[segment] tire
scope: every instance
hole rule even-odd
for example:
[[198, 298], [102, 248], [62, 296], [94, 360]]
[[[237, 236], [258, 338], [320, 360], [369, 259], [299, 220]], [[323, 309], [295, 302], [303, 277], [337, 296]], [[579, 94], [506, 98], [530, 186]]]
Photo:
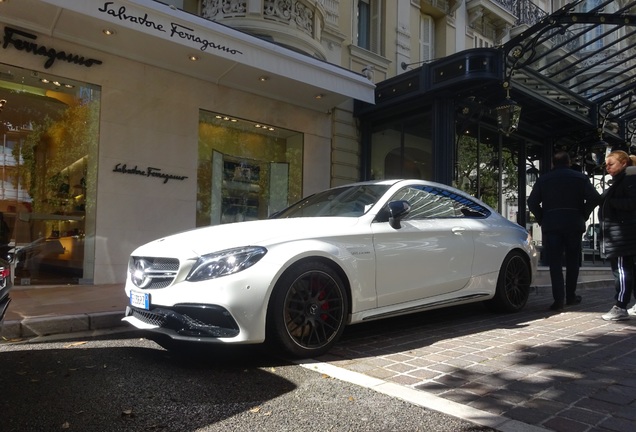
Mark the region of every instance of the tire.
[[496, 291], [494, 297], [486, 302], [486, 306], [491, 310], [495, 312], [519, 312], [526, 304], [530, 293], [531, 272], [529, 264], [522, 254], [518, 252], [511, 252], [503, 261], [497, 282]]
[[329, 351], [341, 336], [345, 326], [348, 313], [348, 299], [344, 284], [338, 274], [328, 265], [319, 261], [307, 261], [298, 264], [288, 270], [278, 281], [273, 291], [268, 307], [266, 340], [271, 347], [281, 350], [287, 355], [296, 358], [318, 357]]

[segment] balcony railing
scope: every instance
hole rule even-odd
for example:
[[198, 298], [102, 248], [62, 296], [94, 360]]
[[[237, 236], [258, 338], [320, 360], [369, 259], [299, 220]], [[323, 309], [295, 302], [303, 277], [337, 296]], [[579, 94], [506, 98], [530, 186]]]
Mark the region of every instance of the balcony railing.
[[[201, 0], [200, 7], [200, 13], [203, 18], [222, 23], [240, 30], [260, 36], [266, 36], [275, 41], [318, 57], [324, 57], [320, 43], [321, 33], [328, 19], [334, 22], [335, 16], [327, 16], [327, 11], [323, 0]], [[332, 3], [328, 2], [326, 6], [329, 7]]]
[[532, 26], [548, 15], [548, 12], [541, 9], [529, 0], [496, 0], [497, 3], [500, 3], [514, 13], [517, 18], [516, 25], [524, 25]]

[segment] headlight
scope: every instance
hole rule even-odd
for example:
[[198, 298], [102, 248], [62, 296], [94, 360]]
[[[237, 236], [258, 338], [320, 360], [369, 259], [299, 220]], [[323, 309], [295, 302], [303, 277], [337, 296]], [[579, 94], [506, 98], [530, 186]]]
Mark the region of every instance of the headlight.
[[199, 258], [185, 279], [193, 282], [211, 279], [239, 272], [248, 268], [257, 263], [266, 253], [267, 249], [260, 247], [250, 246], [246, 247], [231, 249], [203, 256]]

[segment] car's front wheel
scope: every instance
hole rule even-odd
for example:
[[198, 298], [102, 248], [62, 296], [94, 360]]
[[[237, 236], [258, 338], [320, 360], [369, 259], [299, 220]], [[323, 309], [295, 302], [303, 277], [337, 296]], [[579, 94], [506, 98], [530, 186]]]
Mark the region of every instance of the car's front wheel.
[[498, 278], [495, 295], [492, 299], [487, 301], [486, 304], [491, 310], [498, 312], [516, 312], [522, 309], [526, 304], [529, 296], [531, 279], [531, 274], [530, 265], [521, 253], [517, 252], [511, 252], [503, 261]]
[[291, 268], [283, 275], [274, 288], [268, 309], [267, 324], [267, 342], [294, 357], [303, 358], [319, 356], [325, 353], [337, 342], [345, 327], [348, 310], [348, 299], [343, 282], [337, 273], [328, 265], [319, 261], [307, 261], [298, 264]]

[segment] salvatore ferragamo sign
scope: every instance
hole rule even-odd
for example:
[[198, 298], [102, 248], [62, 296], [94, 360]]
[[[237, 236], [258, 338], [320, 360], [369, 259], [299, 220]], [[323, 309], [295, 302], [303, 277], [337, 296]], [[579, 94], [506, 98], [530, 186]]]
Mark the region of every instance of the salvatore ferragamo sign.
[[113, 172], [124, 174], [129, 174], [142, 176], [147, 177], [153, 177], [157, 178], [162, 179], [164, 184], [171, 180], [178, 180], [182, 181], [188, 178], [188, 176], [177, 175], [173, 174], [169, 174], [164, 172], [159, 168], [152, 167], [148, 167], [145, 169], [140, 169], [137, 164], [131, 168], [125, 164], [119, 163], [114, 166]]
[[146, 29], [158, 33], [168, 34], [170, 38], [180, 40], [193, 42], [198, 45], [201, 51], [215, 50], [234, 55], [244, 54], [235, 48], [231, 48], [209, 39], [205, 36], [197, 33], [195, 29], [186, 26], [175, 22], [161, 22], [150, 16], [145, 12], [138, 12], [133, 10], [129, 10], [125, 5], [119, 5], [113, 1], [108, 1], [96, 10], [112, 19], [132, 24], [140, 28]]
[[101, 60], [86, 57], [76, 54], [69, 53], [52, 48], [47, 47], [36, 42], [37, 36], [33, 34], [9, 27], [4, 27], [4, 37], [2, 45], [4, 50], [11, 46], [20, 51], [39, 56], [43, 56], [47, 58], [43, 68], [47, 69], [50, 68], [56, 60], [64, 61], [82, 66], [89, 67], [96, 65], [102, 64]]

